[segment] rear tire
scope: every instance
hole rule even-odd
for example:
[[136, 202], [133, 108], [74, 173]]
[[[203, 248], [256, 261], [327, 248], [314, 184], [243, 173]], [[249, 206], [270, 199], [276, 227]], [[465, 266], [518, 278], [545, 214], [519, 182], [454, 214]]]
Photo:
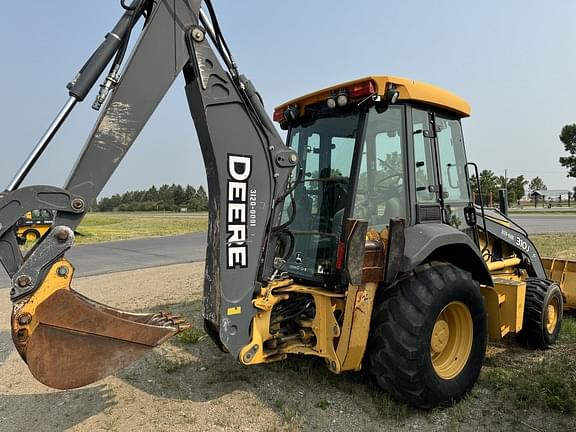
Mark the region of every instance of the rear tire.
[[400, 280], [383, 292], [374, 311], [368, 350], [369, 369], [379, 385], [397, 399], [421, 408], [450, 405], [462, 399], [473, 386], [477, 379], [484, 359], [487, 339], [485, 306], [477, 282], [473, 280], [470, 274], [448, 263], [434, 263], [421, 266], [407, 277]]
[[526, 281], [526, 296], [523, 320], [523, 329], [516, 335], [519, 342], [525, 346], [543, 349], [548, 348], [556, 342], [561, 328], [561, 323], [563, 315], [563, 299], [560, 287], [554, 282], [548, 280], [536, 278], [528, 278]]

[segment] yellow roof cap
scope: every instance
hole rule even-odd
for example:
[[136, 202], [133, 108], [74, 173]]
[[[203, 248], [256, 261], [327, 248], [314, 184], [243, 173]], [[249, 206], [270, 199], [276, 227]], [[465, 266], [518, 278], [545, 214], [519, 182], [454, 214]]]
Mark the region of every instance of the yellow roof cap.
[[390, 84], [395, 85], [399, 92], [399, 100], [414, 101], [439, 107], [450, 111], [461, 117], [466, 117], [470, 115], [471, 111], [470, 105], [463, 99], [456, 95], [442, 88], [430, 84], [401, 77], [387, 76], [376, 76], [374, 75], [330, 86], [307, 94], [289, 101], [276, 107], [276, 110], [282, 109], [283, 110], [290, 105], [298, 104], [300, 107], [300, 113], [303, 114], [304, 107], [327, 99], [336, 91], [348, 88], [361, 83], [371, 81], [374, 83], [376, 93], [382, 96]]

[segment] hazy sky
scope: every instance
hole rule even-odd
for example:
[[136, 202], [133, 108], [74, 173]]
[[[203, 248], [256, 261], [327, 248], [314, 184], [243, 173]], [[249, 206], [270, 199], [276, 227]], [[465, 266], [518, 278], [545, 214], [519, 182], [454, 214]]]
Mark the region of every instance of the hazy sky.
[[[564, 151], [558, 136], [563, 125], [576, 122], [576, 55], [576, 4], [573, 0], [539, 1], [366, 1], [328, 1], [214, 0], [223, 31], [242, 71], [251, 78], [262, 94], [269, 112], [281, 102], [317, 88], [371, 74], [390, 74], [425, 81], [447, 88], [471, 102], [472, 117], [463, 121], [469, 159], [501, 176], [507, 168], [509, 176], [541, 177], [549, 188], [572, 188], [576, 183], [557, 162]], [[68, 97], [65, 86], [122, 14], [118, 0], [28, 0], [24, 2], [2, 2], [0, 90], [0, 133], [0, 189], [5, 187]], [[166, 183], [206, 184], [203, 164], [183, 88], [183, 81], [178, 79], [101, 195]], [[78, 107], [30, 176], [27, 183], [62, 185], [98, 114], [90, 108], [93, 95]]]

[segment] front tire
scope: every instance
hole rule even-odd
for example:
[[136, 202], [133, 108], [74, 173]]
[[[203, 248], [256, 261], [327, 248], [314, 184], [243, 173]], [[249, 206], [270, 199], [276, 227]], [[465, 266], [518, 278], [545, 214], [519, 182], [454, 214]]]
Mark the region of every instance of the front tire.
[[369, 369], [376, 379], [378, 384], [395, 398], [421, 408], [450, 405], [463, 398], [476, 382], [484, 359], [487, 341], [485, 308], [478, 284], [469, 273], [447, 263], [433, 263], [422, 266], [384, 291], [374, 311], [368, 350]]
[[526, 281], [526, 296], [523, 320], [523, 329], [518, 333], [517, 338], [523, 345], [543, 349], [548, 348], [556, 342], [561, 328], [561, 323], [563, 315], [563, 299], [560, 287], [554, 282], [548, 280], [536, 278], [528, 278]]

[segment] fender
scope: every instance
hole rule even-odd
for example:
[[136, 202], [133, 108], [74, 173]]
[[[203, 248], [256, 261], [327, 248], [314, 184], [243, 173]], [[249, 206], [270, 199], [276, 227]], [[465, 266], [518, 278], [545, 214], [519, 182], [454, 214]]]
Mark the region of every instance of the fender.
[[447, 261], [471, 273], [474, 279], [485, 285], [492, 286], [493, 282], [489, 271], [476, 245], [468, 235], [448, 225], [442, 224], [418, 224], [405, 229], [405, 251], [401, 266], [401, 272], [410, 272], [419, 265], [427, 261]]

